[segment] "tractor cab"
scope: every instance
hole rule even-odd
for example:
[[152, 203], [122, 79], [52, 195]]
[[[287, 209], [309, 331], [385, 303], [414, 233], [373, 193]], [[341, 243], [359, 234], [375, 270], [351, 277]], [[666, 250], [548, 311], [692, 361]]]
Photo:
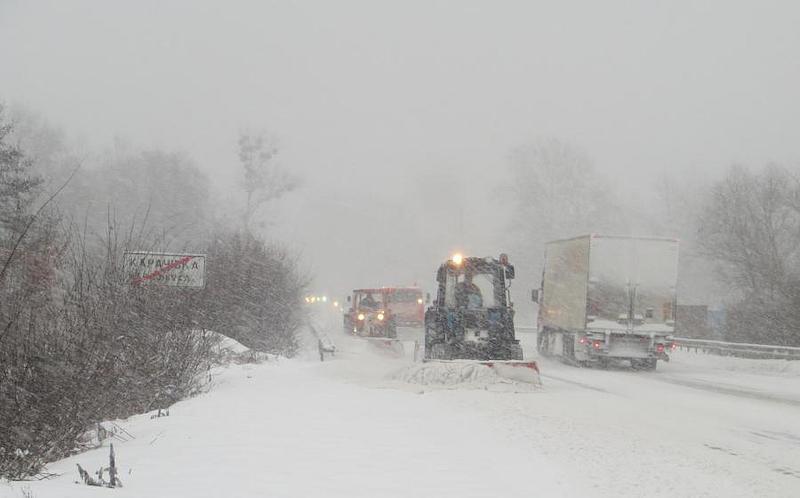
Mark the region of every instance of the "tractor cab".
[[344, 316], [344, 333], [365, 337], [397, 338], [397, 329], [395, 317], [389, 308], [388, 295], [385, 289], [356, 289], [347, 299], [351, 306]]
[[513, 321], [514, 313], [509, 294], [510, 280], [514, 278], [514, 267], [508, 261], [508, 256], [502, 253], [498, 259], [456, 256], [440, 266], [437, 272], [438, 293], [435, 300], [425, 313], [425, 359], [522, 360], [522, 349], [515, 337]]

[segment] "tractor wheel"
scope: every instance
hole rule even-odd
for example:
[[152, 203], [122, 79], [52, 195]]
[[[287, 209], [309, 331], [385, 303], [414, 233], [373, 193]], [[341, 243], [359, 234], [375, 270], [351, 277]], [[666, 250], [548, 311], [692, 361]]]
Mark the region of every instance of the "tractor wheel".
[[[436, 343], [431, 346], [430, 350], [429, 359], [440, 360], [448, 360], [449, 357], [446, 345], [441, 343]], [[426, 349], [426, 357], [428, 355]]]
[[513, 344], [509, 349], [509, 360], [523, 360], [523, 352], [522, 348], [520, 344]]

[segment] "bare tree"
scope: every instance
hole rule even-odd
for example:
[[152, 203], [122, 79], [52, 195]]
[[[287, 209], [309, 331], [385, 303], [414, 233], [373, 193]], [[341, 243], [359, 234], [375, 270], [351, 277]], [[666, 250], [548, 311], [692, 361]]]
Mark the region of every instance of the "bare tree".
[[580, 232], [603, 230], [616, 225], [620, 211], [611, 193], [611, 187], [595, 170], [587, 154], [578, 147], [558, 139], [548, 139], [516, 148], [510, 155], [510, 176], [506, 191], [513, 206], [515, 227], [528, 240], [546, 241], [555, 238], [575, 235]]
[[32, 171], [32, 162], [25, 155], [19, 147], [8, 142], [9, 137], [13, 129], [12, 125], [4, 120], [3, 107], [0, 105], [0, 237], [9, 240], [14, 240], [14, 235], [18, 235], [27, 224], [31, 215], [29, 208], [41, 193], [42, 189], [43, 179]]
[[246, 194], [246, 203], [243, 215], [243, 223], [245, 230], [249, 230], [253, 217], [264, 204], [281, 197], [297, 188], [299, 184], [299, 180], [281, 167], [276, 161], [276, 157], [279, 151], [276, 140], [263, 133], [257, 133], [241, 132], [238, 140], [239, 152], [239, 158], [244, 170], [244, 187]]
[[544, 244], [550, 240], [592, 232], [617, 231], [624, 223], [622, 214], [607, 182], [595, 170], [587, 154], [577, 146], [557, 139], [547, 139], [520, 146], [513, 150], [509, 157], [509, 172], [500, 191], [503, 199], [512, 209], [508, 231], [512, 238], [509, 249], [518, 265], [533, 269], [533, 276], [528, 282], [522, 279], [516, 284], [525, 287], [531, 287], [538, 284], [539, 269], [543, 260]]
[[211, 192], [210, 182], [193, 160], [184, 154], [155, 149], [141, 150], [131, 147], [100, 156], [99, 163], [84, 169], [66, 190], [59, 204], [65, 215], [84, 221], [93, 236], [103, 236], [108, 224], [108, 211], [111, 210], [116, 226], [145, 226], [163, 242], [175, 247], [198, 249], [204, 244], [210, 230], [212, 214], [210, 198]]
[[714, 277], [713, 263], [698, 247], [699, 213], [707, 199], [712, 183], [706, 180], [694, 170], [681, 170], [669, 169], [658, 176], [654, 183], [655, 196], [647, 198], [647, 203], [640, 208], [647, 213], [647, 221], [652, 230], [648, 233], [680, 238], [680, 248], [678, 290], [678, 299], [680, 304], [702, 304], [716, 308], [721, 302], [723, 295], [722, 289]]
[[759, 173], [752, 173], [742, 167], [733, 167], [724, 178], [712, 188], [709, 200], [702, 213], [699, 234], [700, 244], [705, 253], [717, 261], [719, 277], [735, 291], [735, 299], [729, 307], [728, 334], [736, 338], [777, 342], [783, 344], [800, 344], [800, 312], [796, 311], [800, 302], [800, 211], [797, 207], [800, 189], [796, 176], [789, 169], [772, 164]]

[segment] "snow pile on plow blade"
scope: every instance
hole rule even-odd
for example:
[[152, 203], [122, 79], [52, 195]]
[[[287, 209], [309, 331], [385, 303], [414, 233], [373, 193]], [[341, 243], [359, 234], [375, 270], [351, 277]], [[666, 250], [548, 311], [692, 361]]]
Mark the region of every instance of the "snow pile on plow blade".
[[371, 349], [379, 353], [394, 357], [402, 357], [404, 354], [404, 348], [402, 342], [397, 339], [383, 338], [376, 338], [373, 337], [369, 338], [364, 338]]
[[488, 389], [495, 385], [515, 387], [525, 390], [541, 387], [541, 379], [539, 373], [538, 366], [535, 361], [513, 361], [439, 360], [427, 360], [402, 370], [395, 375], [396, 379], [409, 383], [433, 386], [468, 387]]

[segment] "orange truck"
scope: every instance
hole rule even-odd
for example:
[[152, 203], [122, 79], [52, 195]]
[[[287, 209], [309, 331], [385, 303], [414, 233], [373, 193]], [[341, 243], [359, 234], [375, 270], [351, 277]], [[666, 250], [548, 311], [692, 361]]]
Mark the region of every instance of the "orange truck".
[[425, 303], [421, 289], [414, 287], [384, 287], [378, 288], [354, 289], [352, 296], [346, 297], [351, 306], [344, 316], [344, 326], [345, 332], [356, 335], [368, 337], [385, 337], [392, 338], [396, 337], [398, 326], [409, 327], [422, 327], [424, 320], [424, 309]]
[[422, 327], [424, 323], [424, 313], [425, 303], [422, 290], [416, 287], [397, 287], [395, 288], [386, 288], [386, 297], [389, 308], [394, 316], [398, 326], [409, 327]]

